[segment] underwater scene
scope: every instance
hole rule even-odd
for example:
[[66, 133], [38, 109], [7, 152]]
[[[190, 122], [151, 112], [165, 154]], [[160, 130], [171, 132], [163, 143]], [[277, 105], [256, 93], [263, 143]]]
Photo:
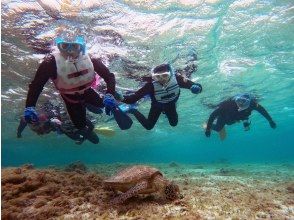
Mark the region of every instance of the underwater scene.
[[294, 219], [294, 25], [294, 2], [290, 0], [277, 1], [245, 0], [121, 0], [117, 1], [53, 0], [24, 1], [20, 0], [2, 0], [1, 8], [1, 219], [224, 219]]

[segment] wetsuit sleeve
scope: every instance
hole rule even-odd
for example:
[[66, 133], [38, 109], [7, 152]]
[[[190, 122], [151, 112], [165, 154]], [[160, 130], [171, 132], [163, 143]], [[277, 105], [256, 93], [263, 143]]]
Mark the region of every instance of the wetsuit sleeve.
[[27, 123], [24, 119], [23, 117], [22, 117], [19, 124], [17, 131], [17, 137], [20, 138], [21, 136], [22, 131], [24, 130], [27, 125]]
[[266, 118], [269, 122], [273, 121], [271, 117], [267, 111], [266, 112], [265, 108], [260, 105], [261, 104], [255, 103], [254, 107], [252, 108], [257, 111]]
[[221, 110], [222, 109], [218, 108], [212, 112], [209, 118], [207, 123], [207, 127], [206, 130], [211, 130], [211, 129], [213, 122], [217, 116], [219, 116], [221, 112]]
[[109, 93], [113, 95], [115, 94], [115, 78], [114, 74], [109, 71], [109, 70], [99, 59], [95, 58], [91, 58], [94, 68], [95, 72], [100, 76], [101, 76], [106, 83], [107, 87], [107, 89], [106, 93]]
[[188, 79], [180, 74], [176, 74], [176, 78], [179, 86], [181, 87], [179, 88], [183, 88], [190, 89], [192, 85], [197, 84], [192, 81]]
[[37, 101], [39, 96], [42, 91], [44, 86], [49, 79], [50, 78], [56, 78], [57, 73], [56, 66], [55, 58], [53, 56], [49, 56], [44, 59], [44, 60], [40, 65], [37, 71], [33, 80], [29, 85], [29, 88], [26, 103], [26, 107], [29, 107], [36, 106]]
[[144, 86], [133, 94], [132, 95], [124, 96], [124, 99], [121, 101], [128, 104], [132, 104], [136, 102], [142, 98], [147, 95], [153, 94], [154, 92], [154, 88], [152, 83], [146, 83]]

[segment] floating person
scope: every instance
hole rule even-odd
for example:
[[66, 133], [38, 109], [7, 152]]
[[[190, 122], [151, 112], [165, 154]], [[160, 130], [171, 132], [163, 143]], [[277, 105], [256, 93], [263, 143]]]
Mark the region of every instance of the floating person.
[[[86, 139], [90, 136], [97, 136], [93, 130], [87, 125], [86, 114], [86, 104], [96, 108], [105, 108], [107, 115], [113, 114], [118, 124], [121, 129], [127, 129], [131, 127], [132, 123], [131, 118], [115, 107], [116, 100], [113, 95], [115, 94], [115, 77], [99, 59], [91, 57], [85, 52], [86, 48], [84, 39], [81, 35], [74, 38], [67, 36], [63, 38], [59, 37], [55, 40], [58, 50], [57, 52], [47, 55], [44, 60], [40, 65], [33, 80], [30, 84], [26, 102], [26, 106], [24, 114], [26, 123], [38, 122], [38, 115], [35, 109], [36, 103], [40, 94], [41, 93], [46, 82], [50, 79], [53, 81], [56, 88], [59, 92], [65, 104], [71, 120], [78, 130], [78, 134], [82, 135]], [[93, 86], [99, 84], [97, 74], [105, 81], [107, 87], [106, 94], [103, 99], [92, 87]]]
[[[85, 138], [77, 132], [77, 130], [70, 120], [64, 121], [62, 123], [62, 117], [58, 107], [54, 106], [49, 102], [42, 105], [41, 109], [38, 113], [38, 118], [31, 118], [31, 123], [27, 123], [25, 119], [26, 115], [21, 117], [19, 125], [17, 131], [17, 137], [20, 138], [22, 137], [22, 133], [28, 124], [30, 129], [39, 135], [43, 135], [48, 134], [51, 132], [55, 132], [59, 135], [64, 134], [77, 143], [75, 144], [80, 144], [84, 142]], [[96, 144], [100, 141], [96, 135], [88, 135], [87, 137], [90, 142]], [[87, 119], [86, 123], [91, 130], [95, 129], [91, 121]]]
[[161, 113], [165, 113], [168, 119], [171, 126], [176, 126], [178, 122], [178, 115], [176, 109], [176, 103], [180, 95], [180, 88], [190, 89], [192, 93], [197, 94], [201, 93], [202, 87], [199, 83], [195, 83], [179, 74], [175, 74], [172, 68], [169, 64], [162, 64], [155, 67], [152, 71], [151, 78], [152, 76], [152, 81], [148, 82], [140, 89], [131, 95], [123, 96], [121, 101], [128, 104], [134, 104], [139, 100], [149, 94], [151, 101], [151, 107], [147, 118], [142, 114], [135, 108], [131, 108], [128, 113], [132, 113], [145, 129], [150, 130], [154, 127]]
[[[212, 112], [208, 120], [207, 125], [204, 126], [206, 130], [205, 131], [205, 135], [209, 138], [211, 134], [211, 130], [215, 130], [215, 131], [219, 132], [220, 139], [223, 140], [226, 138], [226, 134], [225, 125], [231, 125], [239, 121], [243, 121], [244, 130], [247, 131], [250, 129], [250, 124], [249, 117], [254, 109], [257, 111], [267, 119], [269, 123], [271, 128], [276, 129], [276, 124], [271, 117], [267, 111], [259, 104], [254, 96], [245, 92], [244, 94], [237, 95], [229, 99], [222, 102], [218, 105], [217, 109]], [[216, 118], [216, 124], [214, 122]]]
[[[48, 118], [48, 117], [46, 114], [42, 113], [38, 113], [38, 120], [32, 120], [28, 127], [32, 128], [30, 129], [39, 135], [47, 134], [53, 131], [55, 131], [58, 133], [62, 133], [61, 128], [60, 128], [62, 123], [61, 122], [57, 117], [52, 118]], [[21, 117], [19, 125], [17, 131], [17, 137], [20, 138], [22, 137], [22, 133], [25, 128], [28, 124], [25, 120], [25, 118], [23, 117]]]

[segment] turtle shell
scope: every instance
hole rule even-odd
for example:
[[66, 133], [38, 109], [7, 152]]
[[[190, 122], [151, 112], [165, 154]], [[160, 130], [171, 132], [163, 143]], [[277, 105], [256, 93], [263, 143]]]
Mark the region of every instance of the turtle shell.
[[120, 171], [120, 172], [106, 180], [105, 181], [106, 184], [133, 184], [145, 179], [149, 179], [153, 177], [158, 174], [161, 175], [162, 175], [160, 171], [157, 169], [153, 167], [141, 165], [136, 165], [124, 169]]

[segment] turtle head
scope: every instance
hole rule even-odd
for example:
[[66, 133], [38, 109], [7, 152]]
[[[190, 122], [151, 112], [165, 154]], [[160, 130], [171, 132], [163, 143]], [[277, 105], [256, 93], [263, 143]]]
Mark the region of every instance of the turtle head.
[[165, 195], [168, 200], [174, 200], [180, 197], [180, 193], [179, 186], [173, 182], [169, 182], [165, 187], [164, 191]]

